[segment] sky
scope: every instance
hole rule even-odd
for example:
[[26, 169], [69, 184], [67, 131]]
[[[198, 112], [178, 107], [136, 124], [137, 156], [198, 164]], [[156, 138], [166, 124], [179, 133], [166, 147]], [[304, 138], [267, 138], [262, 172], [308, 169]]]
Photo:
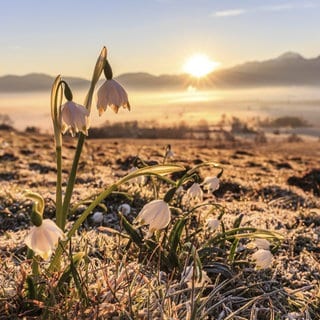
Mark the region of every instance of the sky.
[[115, 75], [130, 72], [146, 72], [154, 74], [178, 74], [182, 72], [184, 62], [194, 53], [205, 53], [211, 60], [220, 62], [220, 67], [225, 68], [251, 60], [264, 60], [276, 57], [287, 51], [297, 52], [308, 58], [320, 55], [319, 37], [320, 27], [320, 0], [161, 0], [21, 0], [1, 0], [0, 5], [0, 76], [11, 74], [22, 75], [34, 72], [52, 75], [75, 76], [89, 79], [98, 54], [103, 46], [108, 47], [108, 57]]

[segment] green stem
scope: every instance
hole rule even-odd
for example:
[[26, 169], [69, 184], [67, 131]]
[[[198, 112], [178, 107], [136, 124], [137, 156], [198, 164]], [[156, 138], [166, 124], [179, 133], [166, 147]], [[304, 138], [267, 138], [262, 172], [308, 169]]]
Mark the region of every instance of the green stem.
[[[78, 166], [83, 147], [85, 140], [86, 136], [82, 133], [80, 133], [79, 136], [76, 150], [72, 165], [72, 166], [68, 181], [65, 196], [63, 201], [62, 210], [62, 222], [61, 229], [64, 230], [67, 218], [69, 211], [70, 203], [74, 187], [77, 171]], [[92, 98], [94, 93], [94, 89], [97, 82], [93, 79], [90, 86], [88, 93], [85, 100], [85, 104], [86, 108], [90, 111], [92, 102]]]
[[56, 160], [57, 172], [56, 193], [56, 222], [58, 226], [62, 229], [64, 228], [64, 221], [62, 211], [62, 149], [61, 144], [56, 146]]
[[62, 222], [61, 229], [64, 230], [69, 209], [70, 202], [74, 187], [76, 176], [78, 165], [80, 158], [83, 146], [85, 139], [85, 135], [82, 133], [80, 133], [76, 150], [76, 152], [74, 157], [72, 166], [68, 181], [68, 182], [64, 199], [62, 207]]
[[113, 185], [101, 193], [87, 208], [75, 222], [70, 230], [67, 235], [67, 241], [61, 242], [60, 241], [60, 246], [57, 248], [54, 256], [48, 269], [49, 272], [59, 269], [60, 259], [61, 256], [63, 252], [63, 250], [66, 244], [85, 220], [95, 207], [101, 202], [109, 195], [118, 188], [118, 184], [113, 184]]
[[163, 175], [162, 177], [161, 174], [168, 174], [173, 172], [184, 171], [186, 168], [176, 165], [168, 165], [164, 166], [160, 165], [158, 165], [151, 167], [147, 167], [139, 169], [132, 173], [127, 175], [121, 179], [119, 181], [100, 193], [96, 198], [87, 208], [75, 222], [70, 230], [67, 235], [67, 240], [59, 243], [59, 245], [55, 252], [55, 254], [48, 269], [49, 273], [54, 271], [59, 270], [60, 264], [60, 259], [63, 252], [66, 244], [71, 238], [95, 207], [113, 192], [119, 188], [123, 184], [138, 176], [143, 175], [155, 175], [159, 178], [163, 179]]

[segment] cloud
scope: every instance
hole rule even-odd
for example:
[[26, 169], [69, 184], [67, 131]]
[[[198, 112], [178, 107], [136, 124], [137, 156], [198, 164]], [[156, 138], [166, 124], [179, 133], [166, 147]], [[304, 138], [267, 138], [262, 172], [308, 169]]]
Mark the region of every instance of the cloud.
[[247, 11], [243, 9], [231, 9], [233, 10], [217, 11], [212, 14], [215, 17], [220, 17], [237, 16], [242, 15], [246, 13]]
[[276, 12], [301, 9], [308, 9], [312, 8], [319, 7], [320, 5], [312, 2], [299, 3], [297, 2], [288, 2], [283, 4], [264, 6], [254, 7], [249, 9], [239, 8], [227, 10], [217, 11], [211, 14], [212, 17], [223, 18], [223, 17], [227, 17], [238, 16], [250, 13], [263, 12]]

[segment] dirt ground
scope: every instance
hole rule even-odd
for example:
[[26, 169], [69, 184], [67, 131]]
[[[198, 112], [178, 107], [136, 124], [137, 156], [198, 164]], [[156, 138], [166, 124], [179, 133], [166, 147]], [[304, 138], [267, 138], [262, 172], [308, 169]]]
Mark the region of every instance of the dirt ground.
[[[79, 165], [79, 172], [76, 183], [73, 202], [89, 197], [128, 172], [133, 165], [134, 159], [138, 156], [149, 164], [161, 163], [167, 143], [171, 145], [174, 156], [170, 161], [188, 167], [207, 161], [214, 161], [220, 164], [224, 169], [220, 187], [214, 194], [217, 202], [226, 208], [226, 221], [243, 214], [242, 226], [254, 226], [282, 232], [286, 239], [275, 257], [275, 270], [281, 271], [284, 285], [293, 290], [300, 289], [308, 294], [312, 298], [320, 283], [320, 171], [320, 141], [305, 140], [292, 143], [278, 137], [265, 143], [257, 143], [239, 138], [232, 142], [196, 140], [132, 140], [128, 139], [98, 140], [87, 140]], [[43, 194], [47, 204], [45, 214], [52, 218], [54, 214], [55, 184], [55, 148], [52, 136], [30, 133], [0, 131], [0, 255], [2, 259], [8, 255], [8, 251], [13, 250], [8, 247], [6, 234], [24, 232], [30, 225], [29, 213], [30, 207], [22, 197], [23, 191], [27, 189]], [[63, 158], [64, 168], [63, 179], [66, 180], [75, 148], [76, 140], [69, 137], [64, 137]], [[117, 219], [111, 217], [103, 222], [104, 226], [116, 228]], [[203, 177], [214, 173], [203, 171]], [[133, 208], [133, 215], [140, 208]], [[21, 241], [20, 248], [24, 248]]]

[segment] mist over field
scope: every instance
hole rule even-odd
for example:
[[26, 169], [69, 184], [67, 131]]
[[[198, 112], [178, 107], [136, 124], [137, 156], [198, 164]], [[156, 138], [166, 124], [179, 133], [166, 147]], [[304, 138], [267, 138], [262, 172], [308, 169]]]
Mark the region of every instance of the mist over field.
[[[116, 76], [117, 81], [124, 85], [128, 91], [132, 112], [127, 112], [122, 110], [116, 117], [110, 112], [99, 118], [94, 107], [97, 100], [93, 100], [92, 126], [100, 126], [107, 120], [111, 122], [123, 122], [127, 121], [150, 122], [157, 125], [176, 125], [181, 122], [185, 122], [189, 126], [195, 126], [200, 121], [204, 120], [210, 125], [214, 125], [223, 117], [237, 117], [244, 121], [253, 118], [270, 118], [288, 116], [288, 115], [301, 118], [316, 128], [320, 122], [320, 94], [317, 87], [320, 82], [317, 70], [320, 64], [320, 57], [306, 58], [295, 52], [287, 52], [277, 57], [262, 61], [251, 61], [225, 69], [218, 69], [202, 78], [193, 77], [187, 74], [153, 75], [145, 72], [127, 73]], [[0, 78], [0, 114], [6, 114], [11, 117], [16, 128], [21, 129], [30, 126], [38, 127], [44, 131], [51, 131], [50, 110], [50, 88], [54, 78], [45, 74], [37, 74], [33, 73], [22, 76], [7, 75]], [[82, 104], [89, 86], [89, 81], [83, 78], [65, 77], [73, 91], [75, 102]]]
[[[132, 112], [122, 110], [116, 115], [110, 110], [100, 118], [95, 107], [96, 100], [93, 103], [91, 124], [95, 126], [102, 125], [105, 121], [114, 122], [134, 121], [143, 122], [151, 122], [161, 125], [175, 125], [182, 121], [191, 126], [195, 126], [199, 121], [206, 120], [209, 124], [214, 125], [221, 119], [222, 115], [229, 117], [238, 117], [245, 121], [254, 117], [267, 118], [286, 116], [292, 116], [301, 117], [313, 126], [317, 127], [320, 122], [320, 93], [316, 88], [308, 87], [289, 87], [229, 90], [198, 90], [190, 86], [187, 90], [172, 91], [166, 90], [149, 91], [137, 90], [128, 91]], [[22, 130], [29, 126], [39, 127], [43, 132], [52, 130], [50, 114], [50, 92], [44, 91], [37, 91], [33, 92], [0, 93], [0, 113], [9, 115], [15, 128]], [[87, 89], [74, 90], [74, 100], [79, 103], [83, 103]]]

